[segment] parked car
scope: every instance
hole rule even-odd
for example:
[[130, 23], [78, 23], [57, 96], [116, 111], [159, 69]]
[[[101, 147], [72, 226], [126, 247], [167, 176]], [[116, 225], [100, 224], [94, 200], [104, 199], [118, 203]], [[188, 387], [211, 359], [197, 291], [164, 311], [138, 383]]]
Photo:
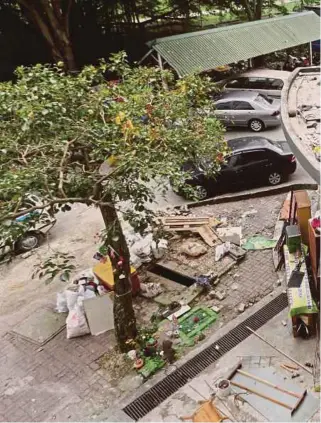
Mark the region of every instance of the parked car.
[[237, 126], [242, 126], [247, 127], [255, 132], [259, 132], [268, 127], [272, 127], [280, 125], [280, 100], [276, 99], [275, 100], [269, 99], [263, 95], [256, 92], [238, 91], [233, 92], [227, 92], [220, 95], [215, 101], [215, 116], [224, 123], [226, 127]]
[[250, 91], [254, 91], [267, 96], [276, 98], [280, 98], [282, 90], [284, 83], [290, 76], [290, 72], [268, 69], [254, 69], [246, 72], [235, 78], [230, 79], [220, 84], [221, 88], [227, 91], [243, 90]]
[[[237, 138], [227, 141], [230, 151], [229, 155], [219, 174], [215, 178], [206, 176], [206, 158], [201, 164], [197, 164], [190, 162], [184, 164], [182, 170], [190, 173], [191, 177], [184, 182], [192, 187], [196, 190], [198, 199], [203, 199], [227, 192], [247, 188], [252, 186], [265, 184], [274, 186], [279, 184], [296, 170], [296, 158], [292, 153], [286, 141], [273, 142], [266, 138], [257, 136]], [[184, 195], [181, 188], [177, 193]]]
[[[23, 223], [30, 217], [37, 215], [40, 221], [36, 223], [34, 227], [30, 226], [24, 234], [13, 242], [11, 246], [7, 245], [3, 234], [0, 235], [0, 260], [14, 249], [16, 253], [21, 253], [26, 252], [38, 247], [45, 234], [53, 227], [56, 222], [55, 218], [51, 211], [48, 206], [48, 208], [37, 209], [30, 213], [23, 214], [15, 219], [15, 223]], [[44, 204], [41, 198], [34, 194], [29, 194], [20, 208], [20, 211], [37, 206], [42, 207]], [[9, 220], [4, 223], [8, 226], [13, 222]]]

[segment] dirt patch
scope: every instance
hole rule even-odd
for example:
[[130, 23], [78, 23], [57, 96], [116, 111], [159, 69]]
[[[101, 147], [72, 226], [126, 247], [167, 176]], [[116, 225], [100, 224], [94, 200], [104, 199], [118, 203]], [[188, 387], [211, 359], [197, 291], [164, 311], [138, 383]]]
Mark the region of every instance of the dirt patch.
[[97, 364], [99, 364], [104, 375], [109, 382], [113, 382], [118, 381], [125, 376], [130, 372], [133, 371], [133, 361], [128, 358], [126, 354], [121, 354], [116, 347], [109, 351], [97, 360]]

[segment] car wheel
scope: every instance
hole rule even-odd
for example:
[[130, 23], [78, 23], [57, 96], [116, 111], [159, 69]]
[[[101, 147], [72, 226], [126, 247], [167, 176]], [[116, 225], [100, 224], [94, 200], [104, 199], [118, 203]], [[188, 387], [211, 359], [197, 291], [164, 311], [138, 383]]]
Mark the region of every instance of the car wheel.
[[40, 233], [33, 231], [29, 231], [31, 232], [28, 232], [16, 242], [15, 247], [16, 252], [21, 253], [30, 251], [39, 246], [42, 238], [42, 236]]
[[282, 180], [282, 176], [279, 172], [275, 171], [269, 174], [268, 180], [270, 185], [274, 186], [280, 184]]
[[197, 198], [199, 200], [205, 200], [209, 195], [207, 189], [203, 186], [197, 186], [193, 189], [195, 189]]
[[264, 128], [264, 124], [261, 120], [257, 119], [252, 119], [249, 123], [249, 129], [250, 129], [255, 132], [259, 132], [263, 130]]

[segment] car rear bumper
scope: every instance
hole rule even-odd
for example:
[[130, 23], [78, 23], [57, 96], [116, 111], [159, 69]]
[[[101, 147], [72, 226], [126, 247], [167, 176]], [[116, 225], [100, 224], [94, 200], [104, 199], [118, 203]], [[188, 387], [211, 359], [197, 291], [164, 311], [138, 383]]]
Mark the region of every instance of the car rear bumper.
[[280, 115], [276, 116], [272, 116], [268, 118], [265, 118], [264, 121], [266, 127], [272, 127], [279, 126], [281, 123]]

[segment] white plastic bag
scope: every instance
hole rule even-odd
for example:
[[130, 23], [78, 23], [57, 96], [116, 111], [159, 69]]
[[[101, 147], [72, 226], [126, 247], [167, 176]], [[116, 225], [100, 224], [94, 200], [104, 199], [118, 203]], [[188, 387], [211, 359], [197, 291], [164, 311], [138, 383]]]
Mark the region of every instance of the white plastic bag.
[[67, 306], [69, 311], [71, 311], [75, 306], [76, 305], [79, 294], [77, 291], [73, 291], [69, 289], [68, 288], [65, 292]]
[[68, 339], [70, 339], [76, 337], [85, 335], [90, 333], [90, 330], [87, 323], [86, 319], [85, 314], [81, 306], [77, 303], [71, 311], [70, 311], [66, 320], [67, 338]]
[[65, 291], [61, 291], [63, 292], [58, 292], [57, 295], [56, 311], [59, 313], [69, 312], [68, 311], [68, 309], [66, 295]]
[[158, 259], [162, 258], [165, 254], [168, 248], [168, 241], [165, 239], [160, 239], [158, 242], [154, 241], [152, 242], [151, 246], [152, 252], [155, 258]]

